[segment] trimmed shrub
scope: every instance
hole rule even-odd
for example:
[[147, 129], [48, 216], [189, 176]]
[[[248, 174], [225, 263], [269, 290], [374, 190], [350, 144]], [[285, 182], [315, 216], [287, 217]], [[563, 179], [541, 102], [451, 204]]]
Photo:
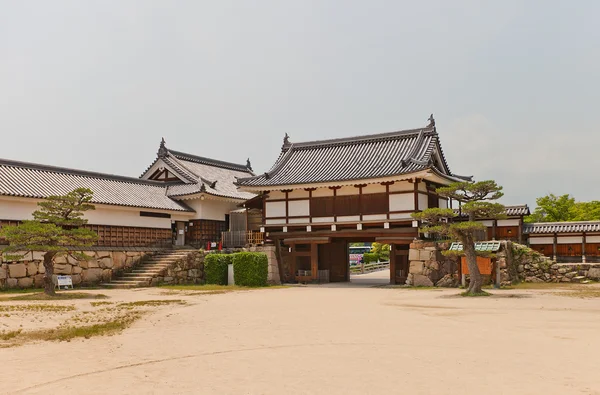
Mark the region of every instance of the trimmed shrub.
[[225, 254], [211, 253], [206, 256], [204, 263], [205, 279], [205, 283], [208, 284], [227, 285], [228, 279], [228, 266], [232, 261], [232, 254]]
[[363, 261], [366, 265], [368, 263], [377, 262], [378, 261], [379, 255], [376, 253], [364, 253], [363, 256]]
[[233, 254], [234, 280], [236, 285], [252, 287], [256, 287], [267, 286], [268, 270], [268, 260], [267, 255], [263, 253], [247, 252], [242, 252]]

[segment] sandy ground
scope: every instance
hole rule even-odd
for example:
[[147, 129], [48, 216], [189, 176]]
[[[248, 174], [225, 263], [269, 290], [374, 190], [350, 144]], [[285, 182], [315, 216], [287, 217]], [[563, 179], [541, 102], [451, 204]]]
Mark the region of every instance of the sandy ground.
[[[544, 291], [496, 290], [496, 296], [485, 298], [453, 297], [458, 290], [415, 290], [371, 287], [386, 276], [386, 272], [353, 279], [353, 284], [299, 287], [179, 297], [188, 301], [187, 305], [161, 306], [119, 335], [58, 343], [42, 343], [1, 350], [0, 393], [51, 394], [437, 394], [600, 394], [600, 300], [563, 297]], [[174, 298], [155, 288], [132, 291], [100, 291], [110, 296], [111, 301]]]

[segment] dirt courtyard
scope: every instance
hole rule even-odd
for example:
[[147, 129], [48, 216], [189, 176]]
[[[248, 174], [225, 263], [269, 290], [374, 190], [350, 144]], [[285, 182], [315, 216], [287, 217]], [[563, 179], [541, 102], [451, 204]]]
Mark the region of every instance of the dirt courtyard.
[[[361, 284], [314, 286], [257, 290], [205, 295], [154, 289], [102, 291], [112, 302], [177, 298], [187, 303], [157, 307], [120, 334], [61, 342], [40, 342], [1, 349], [0, 393], [49, 394], [436, 394], [600, 394], [600, 300], [560, 296], [549, 290], [498, 290], [493, 297], [475, 298], [455, 297], [457, 290], [421, 290], [376, 288], [368, 282]], [[90, 301], [60, 301], [65, 305], [89, 306]]]

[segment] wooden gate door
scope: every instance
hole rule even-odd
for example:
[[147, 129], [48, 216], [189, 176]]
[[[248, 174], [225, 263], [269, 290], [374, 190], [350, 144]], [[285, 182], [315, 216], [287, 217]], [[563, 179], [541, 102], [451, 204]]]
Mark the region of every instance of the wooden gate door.
[[391, 244], [390, 259], [390, 284], [397, 284], [401, 285], [405, 284], [408, 277], [409, 265], [408, 255], [409, 255], [409, 244]]
[[330, 282], [342, 282], [349, 281], [349, 259], [346, 240], [336, 240], [326, 244], [319, 244], [319, 269], [324, 270], [329, 270], [329, 276]]

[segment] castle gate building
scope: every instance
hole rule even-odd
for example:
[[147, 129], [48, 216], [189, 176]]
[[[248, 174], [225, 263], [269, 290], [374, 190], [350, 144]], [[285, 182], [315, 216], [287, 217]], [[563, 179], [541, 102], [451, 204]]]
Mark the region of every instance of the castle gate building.
[[404, 284], [408, 273], [408, 257], [409, 245], [419, 234], [411, 214], [432, 207], [449, 208], [449, 201], [436, 194], [436, 188], [455, 182], [470, 179], [452, 174], [444, 156], [434, 121], [431, 116], [429, 125], [421, 128], [388, 133], [319, 141], [292, 143], [286, 134], [279, 158], [268, 172], [256, 176], [237, 179], [237, 184], [241, 190], [259, 195], [247, 205], [262, 208], [262, 228], [279, 249], [282, 263], [282, 280], [290, 282], [311, 280], [317, 282], [322, 275], [330, 281], [349, 281], [348, 243], [356, 241], [390, 243], [390, 283]]

